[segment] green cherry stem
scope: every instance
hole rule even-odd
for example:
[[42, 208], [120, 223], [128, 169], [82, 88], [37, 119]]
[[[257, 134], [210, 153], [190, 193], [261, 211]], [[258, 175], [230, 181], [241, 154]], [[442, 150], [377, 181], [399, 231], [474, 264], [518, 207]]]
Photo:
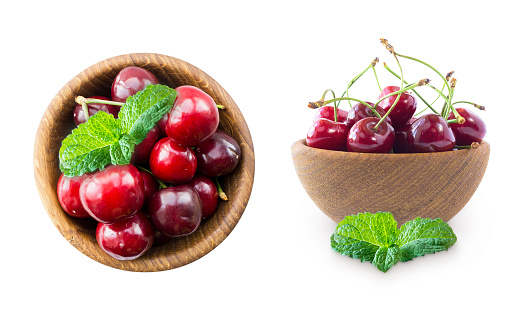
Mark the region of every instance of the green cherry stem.
[[84, 103], [88, 104], [93, 103], [107, 104], [111, 105], [122, 106], [126, 103], [122, 102], [118, 102], [114, 101], [106, 100], [91, 98], [86, 98], [82, 96], [77, 96], [75, 99], [76, 103], [77, 103], [81, 105]]
[[226, 109], [225, 106], [221, 105], [217, 105], [217, 108], [221, 110], [225, 110]]
[[376, 71], [375, 67], [373, 65], [372, 69], [374, 73], [377, 84], [380, 91], [381, 93], [382, 89], [380, 85], [378, 77]]
[[[378, 63], [379, 59], [377, 56], [375, 59], [373, 59], [367, 68], [366, 68], [359, 74], [350, 81], [346, 89], [341, 96], [342, 97], [349, 97], [348, 91], [357, 80], [362, 76], [363, 76], [368, 69], [372, 67], [374, 70], [374, 66]], [[350, 100], [349, 103], [350, 105]]]
[[454, 102], [453, 105], [460, 104], [458, 103], [463, 103], [467, 104], [472, 105], [476, 108], [478, 108], [480, 110], [485, 110], [485, 107], [481, 105], [476, 104], [468, 101], [456, 101], [458, 102]]
[[137, 165], [136, 164], [136, 168], [137, 168], [146, 172], [150, 173], [156, 180], [159, 184], [159, 191], [160, 189], [161, 188], [167, 188], [167, 185], [159, 179], [155, 177], [151, 171], [141, 166]]
[[215, 182], [218, 192], [219, 197], [223, 200], [228, 200], [228, 198], [224, 191], [223, 190], [219, 182], [218, 177], [215, 177]]
[[88, 105], [86, 102], [82, 102], [81, 104], [83, 112], [84, 112], [85, 119], [88, 120], [89, 116]]
[[339, 102], [344, 100], [353, 101], [360, 103], [370, 108], [375, 114], [378, 118], [381, 118], [380, 114], [375, 110], [376, 105], [372, 106], [362, 100], [350, 97], [341, 97], [337, 98], [331, 99], [324, 101], [320, 100], [316, 102], [310, 102], [307, 106], [311, 108], [316, 106], [320, 104], [320, 106], [316, 107], [316, 108], [335, 102]]

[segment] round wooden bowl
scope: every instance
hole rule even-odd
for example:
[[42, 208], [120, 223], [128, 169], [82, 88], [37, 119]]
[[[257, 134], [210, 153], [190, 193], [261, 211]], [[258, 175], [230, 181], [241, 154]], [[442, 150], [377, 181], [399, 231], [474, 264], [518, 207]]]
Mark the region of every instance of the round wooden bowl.
[[[157, 271], [173, 269], [195, 261], [211, 251], [225, 239], [235, 227], [243, 213], [251, 194], [254, 177], [254, 150], [250, 133], [244, 118], [233, 99], [215, 80], [196, 67], [178, 59], [164, 55], [144, 53], [138, 53], [114, 57], [100, 62], [88, 68], [69, 81], [55, 96], [45, 112], [38, 129], [34, 146], [34, 175], [41, 199], [49, 216], [57, 228], [70, 244], [89, 257], [107, 266], [130, 271]], [[110, 97], [110, 91], [113, 80], [119, 71], [128, 66], [138, 66], [148, 70], [155, 74], [161, 83], [174, 88], [181, 85], [193, 85], [208, 93], [217, 103], [225, 106], [226, 110], [220, 110], [220, 121], [219, 128], [231, 134], [240, 145], [242, 152], [238, 167], [234, 172], [220, 179], [221, 185], [229, 197], [229, 201], [221, 201], [214, 216], [201, 224], [198, 230], [191, 235], [175, 239], [161, 246], [154, 246], [140, 258], [130, 261], [119, 261], [109, 256], [99, 248], [95, 238], [96, 221], [89, 219], [77, 219], [66, 214], [62, 209], [57, 198], [56, 187], [60, 173], [58, 155], [62, 140], [76, 127], [73, 121], [74, 98], [79, 95], [84, 96], [101, 95]]]
[[344, 217], [362, 212], [391, 212], [399, 226], [415, 217], [440, 218], [447, 222], [463, 208], [472, 196], [482, 180], [488, 163], [490, 147], [485, 141], [476, 148], [445, 152], [412, 154], [372, 154], [324, 150], [308, 147], [304, 139], [294, 143], [291, 148], [292, 157], [296, 172], [304, 188], [319, 209], [336, 222], [341, 221]]

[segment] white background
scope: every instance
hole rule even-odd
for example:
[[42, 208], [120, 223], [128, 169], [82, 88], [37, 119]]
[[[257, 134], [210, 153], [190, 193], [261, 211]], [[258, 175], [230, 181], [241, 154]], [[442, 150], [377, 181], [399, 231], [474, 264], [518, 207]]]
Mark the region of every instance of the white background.
[[[15, 2], [3, 6], [0, 22], [1, 41], [2, 153], [1, 235], [0, 322], [7, 323], [50, 320], [56, 323], [162, 322], [237, 323], [364, 321], [409, 323], [478, 322], [487, 321], [520, 322], [529, 315], [529, 235], [531, 228], [529, 200], [529, 126], [530, 26], [526, 1], [377, 1], [365, 6], [352, 1], [198, 1], [180, 2], [130, 1], [120, 4], [110, 1], [62, 2], [53, 1]], [[187, 61], [211, 75], [231, 94], [246, 118], [255, 145], [256, 173], [252, 195], [241, 221], [223, 243], [206, 256], [184, 267], [159, 273], [132, 273], [103, 266], [74, 249], [57, 231], [44, 210], [35, 187], [32, 162], [33, 144], [40, 119], [52, 98], [67, 81], [90, 65], [112, 56], [138, 52], [162, 53]], [[379, 43], [380, 36], [388, 39], [398, 52], [426, 60], [444, 73], [454, 69], [458, 80], [456, 99], [476, 101], [488, 109], [481, 113], [488, 126], [487, 138], [492, 147], [488, 169], [482, 183], [469, 203], [450, 223], [459, 240], [447, 251], [397, 264], [385, 275], [368, 262], [361, 263], [332, 251], [328, 240], [336, 225], [314, 206], [297, 180], [291, 159], [290, 145], [305, 135], [314, 113], [305, 106], [308, 101], [318, 99], [328, 87], [338, 92], [376, 56], [380, 57], [378, 72], [383, 85], [394, 81], [381, 66], [382, 60], [397, 70], [391, 55]], [[379, 94], [372, 74], [365, 75], [350, 94], [371, 101]], [[429, 77], [437, 85], [436, 76], [403, 61], [407, 80]]]

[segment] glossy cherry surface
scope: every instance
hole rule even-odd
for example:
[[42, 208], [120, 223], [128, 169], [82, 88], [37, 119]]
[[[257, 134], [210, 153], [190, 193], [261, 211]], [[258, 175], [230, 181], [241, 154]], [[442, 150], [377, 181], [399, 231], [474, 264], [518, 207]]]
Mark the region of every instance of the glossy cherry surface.
[[131, 96], [144, 89], [151, 84], [158, 84], [159, 82], [157, 78], [152, 73], [145, 69], [134, 66], [130, 66], [121, 70], [115, 78], [111, 88], [111, 97], [113, 101], [125, 102], [129, 96]]
[[395, 142], [393, 148], [393, 153], [407, 153], [407, 134], [410, 128], [412, 123], [417, 120], [417, 117], [411, 117], [409, 121], [404, 125], [398, 128], [395, 128]]
[[[356, 122], [362, 119], [370, 117], [377, 117], [373, 110], [365, 105], [360, 103], [356, 103], [349, 111], [345, 122], [349, 130]], [[382, 118], [385, 114], [387, 112], [383, 110], [383, 108], [378, 105], [374, 108], [380, 115]], [[388, 117], [386, 117], [385, 121], [391, 124], [391, 119]], [[368, 104], [374, 107], [374, 104], [370, 102], [365, 102]]]
[[215, 177], [227, 174], [233, 171], [237, 167], [241, 154], [241, 149], [237, 142], [227, 133], [221, 130], [216, 130], [211, 136], [200, 143], [193, 149], [197, 157], [198, 172], [210, 177]]
[[161, 133], [160, 129], [155, 125], [147, 134], [143, 141], [140, 144], [136, 145], [131, 158], [131, 164], [146, 164], [149, 160], [150, 154], [153, 147], [158, 142], [161, 137]]
[[140, 210], [131, 216], [111, 224], [99, 223], [96, 229], [96, 239], [100, 248], [116, 259], [121, 260], [132, 260], [137, 258], [144, 254], [153, 244], [155, 239], [155, 232], [147, 215]]
[[213, 99], [207, 94], [198, 88], [191, 86], [181, 86], [176, 88], [177, 94], [177, 98], [172, 109], [169, 113], [165, 129], [167, 136], [173, 139], [183, 146], [194, 146], [200, 143], [204, 139], [212, 135], [218, 127], [219, 121], [219, 114], [217, 106]]
[[96, 172], [85, 179], [80, 186], [80, 198], [83, 206], [88, 213], [95, 219], [100, 222], [107, 223], [114, 222], [124, 217], [131, 215], [137, 211], [142, 207], [144, 200], [144, 186], [142, 177], [139, 171], [132, 165], [112, 165], [105, 168], [104, 170]]
[[[486, 125], [482, 119], [478, 115], [472, 111], [468, 109], [462, 108], [456, 108], [457, 112], [466, 120], [463, 124], [453, 123], [449, 124], [454, 134], [457, 145], [463, 146], [470, 145], [474, 142], [481, 143], [485, 136], [487, 131], [486, 129]], [[455, 119], [455, 116], [452, 111], [448, 119]]]
[[[335, 121], [334, 114], [334, 107], [332, 106], [322, 106], [324, 107], [320, 107], [314, 117], [313, 121], [317, 121], [316, 120], [321, 118], [328, 119], [332, 121]], [[348, 111], [341, 109], [337, 108], [337, 121], [340, 122], [346, 122], [348, 113]]]
[[376, 131], [374, 129], [379, 121], [379, 118], [369, 117], [360, 120], [351, 128], [348, 134], [347, 145], [348, 151], [352, 152], [369, 153], [387, 153], [391, 151], [394, 143], [394, 130], [392, 126], [385, 121], [381, 123]]
[[159, 190], [159, 183], [151, 173], [143, 170], [139, 170], [143, 180], [144, 202], [143, 204], [146, 205], [149, 200], [155, 192]]
[[79, 191], [81, 184], [88, 176], [88, 174], [72, 177], [66, 177], [62, 172], [58, 180], [57, 189], [57, 195], [61, 206], [65, 212], [71, 216], [79, 218], [86, 218], [90, 216], [83, 206], [80, 199]]
[[416, 153], [439, 152], [454, 150], [455, 142], [455, 138], [445, 119], [436, 114], [428, 114], [420, 117], [415, 121], [412, 124], [407, 134], [407, 147], [408, 153]]
[[164, 188], [155, 193], [148, 202], [148, 214], [154, 225], [160, 232], [168, 236], [173, 237], [181, 236], [191, 234], [198, 228], [201, 221], [201, 202], [198, 193], [189, 185], [176, 186]]
[[348, 127], [345, 123], [337, 122], [327, 119], [319, 119], [313, 122], [306, 136], [306, 143], [309, 147], [331, 150], [342, 151], [346, 151], [348, 131]]
[[[87, 105], [89, 117], [95, 114], [100, 111], [103, 111], [107, 113], [112, 114], [114, 118], [118, 118], [118, 114], [120, 110], [121, 106], [114, 105], [95, 103], [91, 103]], [[82, 106], [78, 104], [74, 109], [73, 118], [76, 125], [86, 122], [86, 118]], [[86, 99], [91, 99], [110, 100], [109, 98], [101, 96], [93, 96]]]
[[[391, 124], [395, 129], [406, 124], [409, 119], [413, 116], [416, 110], [417, 104], [416, 98], [407, 91], [400, 94], [400, 98], [398, 102], [393, 109], [389, 115], [389, 118], [392, 120]], [[387, 112], [391, 107], [394, 103], [398, 95], [394, 95], [385, 99], [378, 104]], [[382, 91], [378, 99], [382, 98], [389, 94], [400, 90], [400, 87], [396, 86], [386, 86]]]
[[202, 175], [197, 175], [187, 184], [194, 188], [198, 194], [201, 202], [202, 216], [203, 220], [211, 217], [215, 213], [218, 203], [218, 192], [215, 184], [213, 180], [206, 176]]
[[191, 180], [197, 169], [197, 160], [195, 154], [190, 148], [181, 146], [175, 141], [168, 137], [164, 137], [157, 142], [153, 148], [150, 155], [149, 162], [150, 169], [154, 176], [162, 181], [177, 185], [179, 184], [183, 184]]

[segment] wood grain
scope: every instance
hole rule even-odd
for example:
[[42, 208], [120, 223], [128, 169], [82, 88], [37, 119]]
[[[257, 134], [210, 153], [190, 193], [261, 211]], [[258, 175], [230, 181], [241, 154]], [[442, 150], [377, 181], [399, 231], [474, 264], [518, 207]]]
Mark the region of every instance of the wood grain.
[[[164, 55], [147, 53], [137, 53], [114, 57], [98, 63], [81, 72], [66, 84], [55, 96], [44, 113], [38, 129], [34, 145], [34, 175], [41, 199], [50, 218], [60, 232], [70, 244], [89, 257], [110, 267], [131, 271], [158, 271], [167, 270], [182, 266], [197, 260], [211, 251], [227, 237], [237, 224], [245, 209], [253, 187], [255, 164], [254, 149], [249, 129], [241, 112], [232, 98], [216, 81], [195, 66], [181, 60]], [[56, 192], [56, 186], [60, 174], [58, 154], [62, 140], [68, 135], [75, 126], [73, 122], [74, 98], [79, 95], [86, 96], [101, 95], [110, 97], [110, 88], [117, 73], [126, 66], [138, 66], [146, 69], [155, 74], [161, 83], [174, 88], [181, 85], [193, 85], [208, 93], [218, 103], [227, 108], [220, 111], [220, 128], [231, 134], [240, 145], [242, 152], [240, 163], [234, 172], [220, 179], [221, 184], [230, 201], [221, 201], [214, 216], [202, 224], [196, 232], [188, 236], [174, 239], [164, 245], [152, 247], [145, 255], [138, 259], [130, 261], [119, 261], [104, 253], [96, 243], [95, 234], [96, 222], [91, 219], [77, 219], [69, 216], [61, 209]]]
[[392, 212], [399, 226], [416, 217], [440, 218], [447, 222], [458, 213], [468, 202], [481, 182], [488, 163], [490, 147], [485, 140], [478, 148], [447, 152], [414, 154], [372, 154], [323, 150], [308, 147], [304, 139], [293, 143], [291, 150], [295, 170], [303, 187], [319, 209], [336, 222], [341, 221], [344, 217], [362, 212]]

